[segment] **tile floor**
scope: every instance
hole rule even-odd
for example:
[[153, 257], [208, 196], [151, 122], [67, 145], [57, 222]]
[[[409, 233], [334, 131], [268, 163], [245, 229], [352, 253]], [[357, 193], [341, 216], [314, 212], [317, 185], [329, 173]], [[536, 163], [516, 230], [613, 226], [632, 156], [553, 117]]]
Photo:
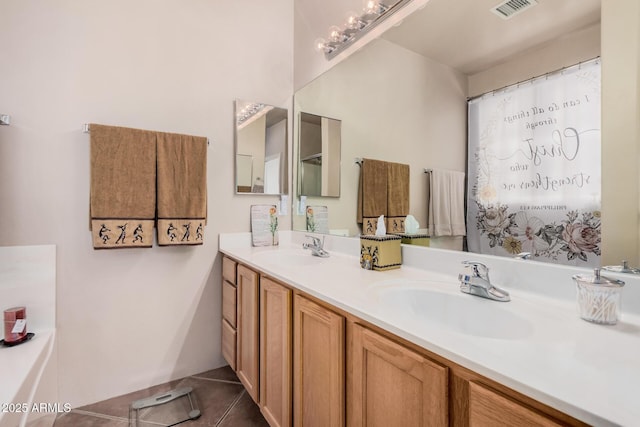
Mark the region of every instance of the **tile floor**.
[[[249, 396], [233, 371], [227, 366], [220, 368], [121, 396], [75, 409], [68, 413], [62, 414], [56, 419], [54, 427], [127, 427], [129, 420], [129, 409], [131, 402], [158, 394], [172, 389], [190, 386], [193, 388], [201, 414], [200, 418], [179, 424], [180, 427], [202, 427], [206, 426], [233, 427], [269, 426], [261, 414], [258, 407]], [[176, 419], [179, 398], [170, 403], [154, 408], [155, 413], [142, 414], [139, 427], [155, 427], [167, 425], [163, 420]], [[183, 408], [179, 414], [187, 412]]]

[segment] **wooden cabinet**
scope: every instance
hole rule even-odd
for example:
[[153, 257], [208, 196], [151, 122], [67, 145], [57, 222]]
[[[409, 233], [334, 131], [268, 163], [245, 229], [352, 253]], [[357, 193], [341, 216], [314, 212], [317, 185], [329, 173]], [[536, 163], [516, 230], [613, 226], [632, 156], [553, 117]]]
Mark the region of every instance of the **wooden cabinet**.
[[447, 391], [448, 371], [446, 367], [436, 363], [384, 336], [357, 324], [350, 323], [351, 342], [348, 355], [350, 376], [347, 381], [348, 389], [348, 425], [353, 427], [400, 426], [406, 427], [417, 426], [448, 426], [448, 395]]
[[236, 372], [238, 377], [245, 387], [248, 393], [257, 404], [259, 400], [259, 291], [259, 274], [243, 265], [237, 265], [237, 343]]
[[454, 427], [515, 426], [587, 426], [578, 420], [409, 342], [340, 309], [319, 301], [225, 257], [223, 261], [222, 310], [222, 353], [264, 415], [271, 427], [305, 427], [450, 426]]
[[532, 427], [557, 427], [564, 425], [552, 419], [525, 406], [519, 402], [505, 396], [477, 382], [471, 381], [469, 384], [469, 427], [498, 427], [502, 426], [507, 427], [513, 426]]
[[340, 427], [345, 425], [345, 321], [344, 317], [308, 299], [296, 294], [294, 298], [294, 358], [293, 363], [294, 425], [308, 427]]
[[222, 285], [222, 330], [221, 334], [222, 338], [222, 355], [229, 364], [232, 369], [236, 370], [236, 347], [237, 343], [236, 318], [237, 297], [236, 286], [236, 276], [237, 262], [225, 257], [222, 263], [223, 278]]
[[260, 405], [261, 411], [271, 427], [290, 427], [292, 422], [292, 291], [278, 283], [264, 276], [260, 280]]

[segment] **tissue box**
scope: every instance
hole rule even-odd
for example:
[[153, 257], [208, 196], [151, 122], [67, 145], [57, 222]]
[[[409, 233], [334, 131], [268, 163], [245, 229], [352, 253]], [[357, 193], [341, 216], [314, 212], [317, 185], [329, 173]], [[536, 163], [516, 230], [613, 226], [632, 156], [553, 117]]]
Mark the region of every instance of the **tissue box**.
[[405, 244], [409, 244], [428, 247], [430, 244], [430, 239], [428, 234], [413, 234], [397, 233], [396, 235], [401, 236], [401, 243]]
[[367, 235], [361, 235], [360, 238], [361, 249], [360, 264], [362, 268], [382, 271], [399, 268], [402, 262], [401, 251], [401, 237], [397, 235], [387, 235], [383, 236]]

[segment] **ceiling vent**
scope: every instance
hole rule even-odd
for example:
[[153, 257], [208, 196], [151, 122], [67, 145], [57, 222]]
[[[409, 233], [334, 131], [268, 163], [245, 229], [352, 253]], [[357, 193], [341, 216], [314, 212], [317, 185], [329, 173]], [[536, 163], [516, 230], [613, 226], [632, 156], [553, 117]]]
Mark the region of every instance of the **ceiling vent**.
[[508, 0], [499, 4], [491, 9], [492, 12], [504, 19], [509, 19], [518, 14], [529, 8], [538, 4], [537, 0]]

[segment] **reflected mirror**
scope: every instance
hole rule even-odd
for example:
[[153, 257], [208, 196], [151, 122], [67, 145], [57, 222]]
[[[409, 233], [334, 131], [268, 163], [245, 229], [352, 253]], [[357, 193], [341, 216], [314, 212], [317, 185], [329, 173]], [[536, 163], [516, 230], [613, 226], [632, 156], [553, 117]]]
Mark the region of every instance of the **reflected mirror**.
[[288, 185], [287, 150], [287, 122], [288, 110], [261, 103], [241, 100], [236, 100], [235, 105], [235, 194], [286, 194]]
[[299, 116], [297, 162], [297, 194], [312, 197], [316, 196], [327, 197], [340, 197], [341, 122], [342, 121], [309, 113], [301, 112]]

